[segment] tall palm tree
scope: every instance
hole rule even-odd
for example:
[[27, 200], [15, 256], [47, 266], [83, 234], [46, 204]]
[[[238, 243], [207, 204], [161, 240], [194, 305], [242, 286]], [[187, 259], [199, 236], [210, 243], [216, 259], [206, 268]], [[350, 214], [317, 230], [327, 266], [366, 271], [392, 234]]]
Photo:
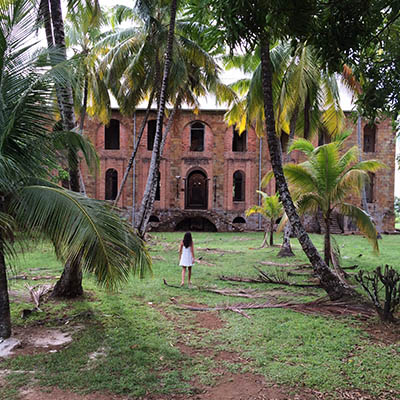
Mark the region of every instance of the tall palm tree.
[[[273, 238], [274, 226], [275, 222], [278, 218], [282, 216], [283, 212], [283, 207], [279, 200], [279, 198], [277, 194], [269, 196], [264, 192], [260, 191], [256, 191], [262, 196], [262, 205], [260, 206], [256, 205], [246, 210], [246, 216], [249, 216], [253, 214], [259, 214], [264, 217], [269, 219], [269, 234], [270, 232], [269, 241], [269, 245], [273, 247]], [[265, 247], [267, 240], [267, 231], [265, 231], [264, 238], [261, 248]]]
[[110, 98], [104, 76], [98, 73], [100, 58], [100, 54], [94, 50], [95, 44], [101, 38], [102, 28], [110, 22], [107, 16], [101, 9], [91, 6], [84, 6], [78, 3], [66, 16], [65, 32], [66, 36], [66, 46], [75, 53], [71, 60], [74, 68], [75, 79], [73, 88], [75, 112], [79, 117], [79, 128], [82, 133], [83, 130], [86, 114], [94, 115], [105, 123], [109, 121], [111, 112]]
[[54, 81], [61, 87], [65, 84], [68, 71], [61, 67], [50, 69], [45, 52], [30, 54], [31, 40], [35, 28], [31, 17], [33, 10], [31, 0], [16, 0], [0, 3], [0, 12], [3, 17], [0, 21], [0, 97], [2, 104], [0, 108], [0, 339], [11, 336], [11, 326], [5, 256], [15, 256], [13, 245], [17, 231], [37, 236], [39, 234], [49, 238], [55, 246], [57, 256], [62, 260], [74, 260], [79, 257], [81, 267], [94, 274], [101, 285], [112, 288], [127, 279], [130, 271], [136, 271], [142, 274], [150, 268], [150, 259], [142, 242], [125, 222], [104, 203], [84, 197], [78, 193], [67, 190], [50, 182], [51, 173], [57, 165], [57, 148], [63, 140], [70, 140], [73, 135], [79, 143], [83, 138], [75, 132], [53, 133], [54, 119]]
[[[292, 143], [295, 135], [301, 137], [311, 137], [317, 134], [321, 129], [333, 136], [342, 130], [344, 118], [344, 114], [340, 107], [338, 86], [334, 75], [320, 67], [321, 63], [315, 50], [305, 43], [299, 43], [294, 52], [288, 41], [282, 41], [271, 49], [271, 62], [273, 69], [272, 83], [276, 126], [276, 132], [288, 134], [288, 146]], [[260, 59], [256, 53], [253, 55], [237, 56], [228, 59], [228, 67], [238, 67], [251, 74], [251, 78], [237, 82], [234, 86], [242, 95], [241, 101], [235, 104], [227, 114], [226, 118], [230, 124], [238, 124], [241, 129], [246, 129], [246, 125], [254, 124], [257, 133], [260, 137], [264, 132], [264, 99], [262, 91], [262, 84]], [[285, 227], [282, 245], [278, 256], [293, 256], [290, 243], [291, 226], [289, 222]], [[281, 154], [281, 158], [286, 163], [290, 161], [290, 156], [286, 151], [286, 155]]]
[[284, 167], [284, 172], [288, 181], [293, 187], [292, 192], [297, 198], [298, 209], [300, 213], [321, 211], [325, 226], [324, 255], [325, 264], [329, 265], [332, 260], [330, 233], [330, 218], [333, 211], [337, 210], [343, 215], [352, 217], [360, 230], [371, 242], [374, 249], [378, 250], [377, 232], [375, 226], [367, 213], [358, 207], [345, 201], [352, 194], [359, 195], [369, 178], [367, 172], [375, 172], [384, 166], [381, 162], [374, 160], [358, 161], [358, 148], [355, 146], [341, 154], [345, 140], [350, 134], [349, 132], [337, 137], [336, 141], [322, 146], [314, 147], [312, 143], [304, 139], [298, 139], [290, 146], [290, 151], [298, 150], [306, 155], [307, 160], [300, 164], [287, 163]]
[[[111, 47], [103, 61], [103, 65], [107, 66], [107, 73], [110, 87], [118, 101], [122, 113], [132, 115], [140, 100], [148, 99], [147, 111], [139, 131], [138, 140], [139, 144], [145, 127], [147, 117], [154, 98], [159, 107], [160, 101], [160, 91], [161, 71], [165, 66], [165, 57], [169, 35], [167, 28], [170, 11], [163, 2], [155, 1], [144, 5], [141, 1], [135, 9], [119, 6], [115, 11], [118, 23], [125, 19], [138, 21], [136, 27], [120, 30], [111, 34], [99, 43], [99, 47]], [[218, 93], [224, 97], [233, 96], [233, 92], [219, 81], [218, 77], [219, 67], [211, 56], [195, 41], [191, 39], [191, 33], [186, 24], [178, 20], [172, 37], [173, 49], [171, 56], [170, 74], [175, 78], [169, 80], [166, 93], [166, 102], [172, 106], [159, 146], [152, 147], [154, 152], [162, 152], [169, 129], [176, 111], [183, 102], [196, 108], [198, 104], [198, 97], [210, 91]], [[147, 206], [143, 206], [148, 200], [142, 202], [142, 207], [139, 213], [138, 224], [140, 232], [145, 232], [147, 228], [147, 222], [143, 221], [143, 216], [150, 216]], [[121, 193], [138, 148], [136, 144], [124, 175], [116, 201]], [[148, 180], [153, 180], [154, 172], [150, 168]]]

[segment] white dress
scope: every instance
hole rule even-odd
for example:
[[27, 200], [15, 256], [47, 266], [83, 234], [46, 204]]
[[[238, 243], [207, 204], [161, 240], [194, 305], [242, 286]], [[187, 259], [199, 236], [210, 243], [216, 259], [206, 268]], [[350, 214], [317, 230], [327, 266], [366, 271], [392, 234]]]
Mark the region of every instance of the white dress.
[[182, 249], [182, 254], [181, 256], [179, 265], [182, 266], [192, 266], [193, 264], [193, 259], [191, 249], [191, 247], [187, 247], [183, 246]]

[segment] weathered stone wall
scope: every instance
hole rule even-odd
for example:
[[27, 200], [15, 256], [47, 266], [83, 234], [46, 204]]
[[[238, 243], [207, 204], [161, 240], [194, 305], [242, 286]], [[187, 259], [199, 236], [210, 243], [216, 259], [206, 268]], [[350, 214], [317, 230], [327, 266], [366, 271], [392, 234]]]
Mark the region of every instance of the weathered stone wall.
[[[253, 130], [247, 131], [247, 152], [232, 152], [233, 128], [227, 126], [223, 119], [224, 111], [208, 110], [201, 111], [196, 115], [188, 110], [182, 110], [177, 114], [166, 142], [160, 167], [160, 200], [155, 202], [154, 215], [160, 222], [151, 223], [154, 229], [173, 230], [183, 218], [198, 217], [207, 218], [219, 231], [264, 229], [268, 222], [262, 221], [260, 226], [258, 216], [246, 217], [245, 210], [258, 202], [257, 190], [259, 182], [260, 141]], [[112, 118], [120, 120], [120, 150], [104, 150], [104, 125], [94, 119], [86, 119], [85, 132], [95, 145], [100, 157], [100, 169], [91, 177], [84, 168], [84, 178], [88, 195], [100, 199], [105, 199], [105, 176], [107, 169], [112, 168], [118, 171], [118, 186], [121, 181], [133, 150], [134, 126], [137, 134], [142, 124], [145, 112], [137, 111], [135, 119], [121, 116], [118, 111], [113, 111]], [[370, 212], [374, 217], [381, 231], [394, 231], [393, 203], [394, 199], [394, 163], [395, 157], [394, 134], [388, 120], [378, 125], [375, 152], [363, 154], [364, 159], [376, 158], [385, 162], [388, 168], [376, 173], [374, 192], [374, 202], [370, 204]], [[135, 165], [135, 182], [131, 171], [128, 177], [123, 193], [117, 205], [130, 215], [132, 211], [133, 197], [135, 197], [135, 209], [139, 210], [146, 183], [151, 156], [151, 151], [147, 149], [147, 128], [146, 126], [139, 148]], [[186, 179], [193, 170], [200, 170], [207, 176], [208, 195], [207, 210], [185, 210]], [[190, 151], [190, 124], [196, 121], [201, 122], [205, 125], [204, 151]], [[233, 201], [233, 173], [239, 170], [245, 175], [244, 201]], [[261, 176], [271, 169], [266, 142], [261, 142]], [[356, 128], [349, 118], [346, 125], [354, 131], [349, 145], [357, 143]], [[275, 183], [273, 179], [264, 190], [270, 194], [275, 193]], [[242, 217], [247, 223], [232, 223], [236, 217]], [[315, 223], [308, 222], [309, 229], [317, 230]], [[300, 155], [292, 154], [291, 161], [298, 161]], [[148, 119], [155, 119], [157, 114], [153, 111]], [[353, 197], [351, 201], [359, 204], [361, 200]]]

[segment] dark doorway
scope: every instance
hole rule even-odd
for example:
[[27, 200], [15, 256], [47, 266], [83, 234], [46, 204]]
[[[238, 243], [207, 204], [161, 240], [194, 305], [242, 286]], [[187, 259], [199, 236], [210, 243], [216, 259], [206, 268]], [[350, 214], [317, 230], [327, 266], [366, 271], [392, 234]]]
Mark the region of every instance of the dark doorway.
[[189, 175], [186, 181], [185, 202], [185, 208], [192, 209], [207, 209], [208, 201], [207, 203], [208, 193], [208, 181], [206, 176], [203, 172], [199, 171], [192, 171]]
[[190, 218], [186, 218], [177, 224], [175, 228], [176, 231], [196, 231], [213, 232], [217, 232], [217, 229], [215, 225], [207, 219], [202, 217], [188, 217]]

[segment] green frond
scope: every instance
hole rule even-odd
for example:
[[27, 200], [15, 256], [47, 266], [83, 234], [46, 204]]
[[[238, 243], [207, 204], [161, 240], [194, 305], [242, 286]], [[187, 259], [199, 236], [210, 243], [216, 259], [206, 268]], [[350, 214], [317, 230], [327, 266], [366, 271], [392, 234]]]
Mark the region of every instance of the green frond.
[[290, 184], [301, 187], [304, 192], [311, 192], [316, 191], [318, 187], [317, 183], [315, 179], [307, 168], [303, 165], [289, 163], [284, 166], [284, 170], [285, 176]]
[[296, 150], [302, 152], [308, 156], [312, 154], [312, 153], [315, 149], [313, 144], [309, 141], [303, 138], [300, 138], [295, 140], [289, 148], [289, 153]]
[[271, 180], [273, 177], [274, 179], [274, 174], [272, 170], [268, 172], [263, 176], [261, 183], [261, 187], [266, 187]]
[[301, 215], [307, 212], [314, 214], [318, 212], [318, 210], [322, 208], [324, 203], [323, 199], [319, 196], [315, 194], [311, 193], [305, 193], [307, 194], [303, 194], [300, 198], [299, 197], [296, 203], [297, 205], [297, 209], [300, 215]]
[[60, 151], [65, 149], [69, 149], [76, 153], [81, 151], [83, 155], [87, 165], [92, 173], [99, 168], [100, 164], [99, 158], [95, 148], [91, 142], [89, 138], [78, 133], [72, 131], [66, 132], [60, 131], [56, 131], [53, 136], [55, 148]]
[[358, 207], [354, 205], [346, 203], [341, 203], [338, 207], [340, 213], [347, 216], [352, 217], [356, 224], [358, 228], [367, 238], [371, 244], [374, 251], [379, 252], [379, 246], [377, 236], [377, 231], [375, 225], [369, 215], [364, 211]]
[[366, 171], [374, 173], [383, 168], [389, 168], [384, 163], [378, 160], [366, 160], [358, 163], [354, 165], [349, 169], [354, 170], [359, 170]]
[[82, 267], [95, 275], [99, 284], [114, 289], [118, 284], [127, 280], [130, 272], [135, 272], [142, 276], [147, 271], [151, 270], [151, 261], [143, 243], [133, 232], [129, 225], [111, 210], [110, 206], [102, 202], [88, 198], [53, 185], [47, 186], [38, 186], [34, 185], [21, 188], [13, 199], [11, 211], [20, 227], [29, 232], [43, 234], [52, 240], [62, 260], [73, 259], [80, 255], [82, 256]]

